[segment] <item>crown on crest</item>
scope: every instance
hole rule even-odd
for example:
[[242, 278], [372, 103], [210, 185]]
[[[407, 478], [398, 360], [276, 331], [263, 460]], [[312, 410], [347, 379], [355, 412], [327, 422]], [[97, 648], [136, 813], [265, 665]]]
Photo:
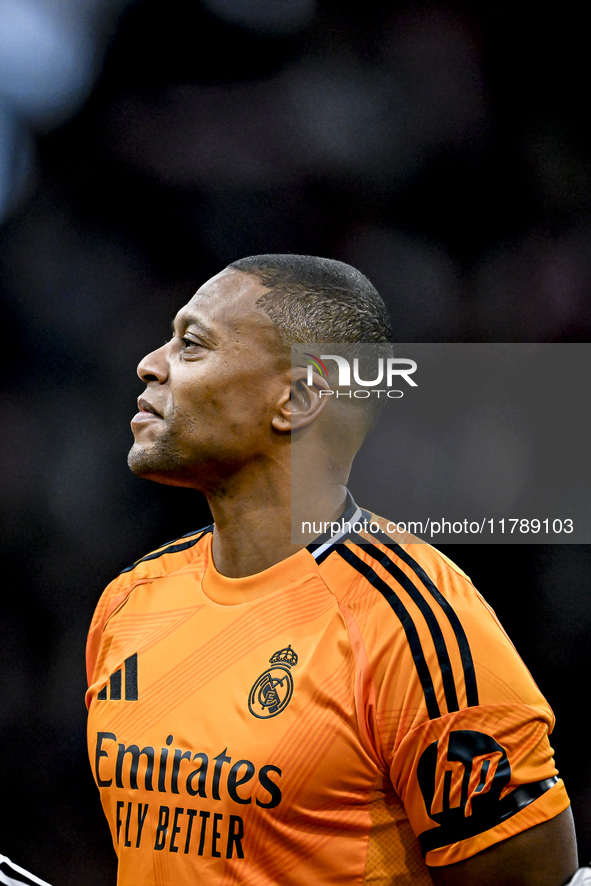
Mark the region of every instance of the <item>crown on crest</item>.
[[298, 655], [292, 648], [290, 644], [289, 646], [274, 653], [272, 657], [269, 660], [271, 664], [276, 664], [280, 663], [288, 665], [289, 668], [298, 664]]

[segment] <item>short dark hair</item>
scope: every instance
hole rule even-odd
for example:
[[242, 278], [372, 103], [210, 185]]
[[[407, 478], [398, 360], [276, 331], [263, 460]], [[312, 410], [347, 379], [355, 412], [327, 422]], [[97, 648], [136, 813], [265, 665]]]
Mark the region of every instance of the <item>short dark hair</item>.
[[321, 257], [292, 254], [263, 254], [240, 259], [230, 264], [229, 268], [256, 276], [269, 291], [261, 296], [257, 302], [273, 322], [285, 344], [303, 342], [384, 343], [393, 341], [390, 320], [384, 302], [371, 282], [358, 270], [343, 262]]

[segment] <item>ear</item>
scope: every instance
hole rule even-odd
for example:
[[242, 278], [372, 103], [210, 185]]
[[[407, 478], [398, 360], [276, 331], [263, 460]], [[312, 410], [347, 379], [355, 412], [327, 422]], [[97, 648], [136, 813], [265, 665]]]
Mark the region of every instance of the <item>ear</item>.
[[291, 384], [272, 422], [273, 428], [277, 431], [285, 432], [298, 430], [308, 425], [315, 420], [322, 411], [331, 396], [329, 383], [319, 374], [313, 371], [311, 385], [307, 382], [308, 371], [307, 367], [294, 367], [291, 371]]

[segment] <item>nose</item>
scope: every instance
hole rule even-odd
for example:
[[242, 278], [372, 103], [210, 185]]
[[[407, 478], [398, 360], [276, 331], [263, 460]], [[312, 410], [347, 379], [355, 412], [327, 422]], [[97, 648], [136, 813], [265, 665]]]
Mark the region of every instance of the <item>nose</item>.
[[160, 384], [165, 383], [168, 377], [168, 362], [166, 356], [166, 345], [163, 346], [146, 355], [139, 363], [137, 369], [137, 374], [142, 381], [147, 384], [154, 381]]

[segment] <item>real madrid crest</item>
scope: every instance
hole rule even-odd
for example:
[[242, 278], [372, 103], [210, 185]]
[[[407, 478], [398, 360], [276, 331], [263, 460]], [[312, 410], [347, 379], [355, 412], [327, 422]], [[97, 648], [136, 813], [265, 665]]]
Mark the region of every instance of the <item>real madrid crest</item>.
[[285, 709], [292, 697], [294, 684], [290, 670], [298, 664], [298, 657], [295, 651], [289, 646], [274, 653], [269, 660], [272, 667], [268, 669], [257, 679], [250, 692], [248, 702], [250, 712], [257, 718], [270, 718], [276, 716]]

